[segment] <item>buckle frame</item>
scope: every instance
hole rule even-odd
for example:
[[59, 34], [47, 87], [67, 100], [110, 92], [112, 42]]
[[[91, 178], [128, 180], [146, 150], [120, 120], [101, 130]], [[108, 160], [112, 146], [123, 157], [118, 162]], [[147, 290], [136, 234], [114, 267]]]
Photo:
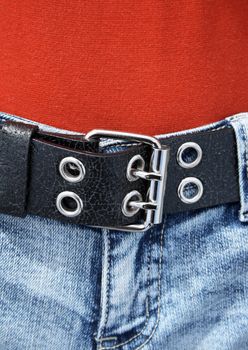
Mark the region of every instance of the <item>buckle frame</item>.
[[145, 135], [133, 133], [122, 132], [98, 129], [94, 129], [85, 135], [86, 140], [106, 138], [121, 140], [131, 141], [150, 145], [153, 149], [153, 152], [150, 161], [148, 172], [142, 171], [136, 171], [136, 176], [150, 181], [150, 186], [148, 192], [148, 202], [137, 202], [137, 206], [138, 206], [145, 211], [145, 218], [144, 223], [138, 224], [132, 224], [123, 226], [107, 227], [109, 229], [131, 232], [142, 232], [146, 231], [156, 224], [161, 224], [163, 216], [164, 198], [166, 186], [168, 162], [169, 160], [169, 148], [161, 143], [157, 138]]

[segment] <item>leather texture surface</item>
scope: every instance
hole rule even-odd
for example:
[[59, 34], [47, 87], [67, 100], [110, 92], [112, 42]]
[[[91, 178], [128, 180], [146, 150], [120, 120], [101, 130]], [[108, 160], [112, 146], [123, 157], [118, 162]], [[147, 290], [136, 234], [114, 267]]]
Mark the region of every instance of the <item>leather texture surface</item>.
[[[97, 226], [121, 226], [140, 222], [145, 217], [142, 210], [132, 217], [126, 217], [122, 212], [122, 202], [127, 193], [136, 190], [140, 192], [145, 201], [149, 187], [149, 181], [141, 179], [131, 182], [126, 178], [127, 165], [132, 157], [139, 154], [145, 159], [147, 171], [151, 156], [151, 147], [143, 145], [135, 145], [114, 153], [104, 153], [98, 150], [98, 145], [96, 141], [86, 141], [82, 135], [68, 135], [40, 132], [37, 127], [15, 122], [4, 123], [0, 131], [0, 193], [1, 197], [0, 206], [0, 211], [12, 215], [22, 216], [28, 213], [73, 223]], [[171, 213], [208, 207], [224, 203], [239, 201], [239, 195], [237, 161], [234, 133], [232, 128], [226, 127], [218, 130], [208, 131], [167, 138], [161, 142], [169, 147], [170, 151], [164, 209], [166, 213]], [[180, 182], [187, 177], [196, 177], [202, 181], [204, 190], [202, 198], [196, 204], [186, 204], [181, 201], [177, 192]], [[72, 218], [66, 217], [59, 212], [56, 206], [56, 198], [62, 191], [71, 191], [78, 195], [83, 203], [83, 209], [80, 215]], [[191, 169], [182, 168], [177, 161], [178, 148], [185, 142], [196, 142], [202, 148], [203, 154], [200, 164]], [[85, 176], [83, 180], [77, 183], [70, 183], [62, 177], [59, 171], [59, 163], [66, 157], [73, 157], [81, 161], [85, 168]]]
[[[209, 131], [194, 133], [176, 137], [169, 138], [163, 141], [170, 149], [170, 158], [168, 168], [168, 174], [166, 191], [165, 196], [165, 209], [167, 213], [174, 213], [213, 206], [221, 204], [235, 202], [239, 200], [238, 170], [236, 145], [233, 127], [226, 127], [221, 129]], [[178, 187], [182, 180], [188, 177], [194, 177], [200, 180], [203, 185], [203, 194], [200, 200], [193, 204], [187, 204], [181, 201], [178, 195]], [[184, 168], [179, 165], [177, 161], [177, 154], [179, 147], [187, 142], [195, 142], [202, 148], [202, 160], [196, 167], [189, 169]]]
[[13, 215], [22, 216], [25, 214], [29, 172], [30, 166], [30, 143], [33, 132], [38, 129], [36, 126], [11, 122], [9, 121], [4, 124], [0, 132], [0, 210], [1, 212]]
[[[141, 147], [133, 148], [127, 151], [111, 154], [92, 153], [81, 152], [77, 150], [34, 139], [32, 143], [31, 151], [32, 163], [32, 175], [30, 179], [30, 190], [28, 205], [28, 212], [34, 214], [63, 220], [71, 222], [98, 226], [123, 225], [135, 222], [140, 219], [140, 214], [130, 218], [123, 215], [121, 210], [122, 202], [127, 193], [137, 189], [140, 193], [145, 193], [148, 189], [148, 183], [144, 180], [139, 180], [135, 182], [129, 182], [126, 177], [126, 171], [129, 160], [138, 153], [147, 158], [148, 155], [147, 148]], [[66, 218], [56, 209], [56, 199], [59, 193], [64, 191], [71, 191], [77, 194], [81, 199], [83, 203], [83, 210], [80, 216], [72, 218]], [[71, 156], [81, 161], [85, 168], [85, 177], [81, 182], [75, 183], [71, 183], [65, 180], [59, 173], [59, 164], [62, 159]]]

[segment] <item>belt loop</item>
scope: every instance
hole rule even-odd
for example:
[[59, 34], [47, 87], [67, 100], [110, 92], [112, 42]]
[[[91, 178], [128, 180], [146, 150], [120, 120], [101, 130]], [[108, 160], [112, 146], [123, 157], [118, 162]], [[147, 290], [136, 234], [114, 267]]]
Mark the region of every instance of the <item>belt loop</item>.
[[227, 117], [227, 121], [231, 124], [235, 132], [236, 142], [237, 145], [238, 161], [239, 183], [240, 199], [241, 208], [240, 209], [239, 218], [241, 222], [248, 222], [248, 113], [241, 113], [228, 118]]
[[34, 125], [21, 123], [19, 122], [8, 121], [2, 125], [0, 132], [0, 207], [0, 212], [18, 216], [25, 216], [27, 191], [28, 185], [28, 178], [29, 158], [30, 143], [32, 135], [38, 128], [38, 127]]

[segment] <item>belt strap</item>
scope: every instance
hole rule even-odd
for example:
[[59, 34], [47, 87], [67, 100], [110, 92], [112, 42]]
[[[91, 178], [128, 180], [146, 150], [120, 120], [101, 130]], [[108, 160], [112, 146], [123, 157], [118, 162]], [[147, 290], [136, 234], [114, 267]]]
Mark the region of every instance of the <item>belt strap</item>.
[[[141, 137], [137, 135], [124, 134], [123, 138], [133, 139], [136, 143], [116, 152], [104, 153], [99, 148], [99, 143], [95, 136], [103, 137], [109, 135], [103, 132], [84, 135], [68, 135], [39, 131], [37, 127], [17, 122], [8, 122], [3, 124], [0, 133], [0, 211], [7, 214], [22, 216], [26, 214], [32, 214], [72, 223], [129, 230], [145, 230], [155, 223], [160, 223], [163, 213], [175, 213], [239, 201], [239, 194], [236, 143], [233, 129], [230, 127], [178, 136], [173, 136], [159, 141], [151, 138]], [[193, 201], [182, 194], [189, 183], [201, 192], [198, 201]], [[187, 163], [182, 157], [183, 149], [194, 148], [198, 154], [195, 162]], [[117, 133], [116, 139], [122, 135]]]
[[[239, 193], [238, 170], [237, 154], [235, 136], [234, 131], [232, 127], [225, 127], [220, 129], [208, 131], [203, 131], [190, 134], [173, 137], [161, 141], [170, 147], [170, 159], [168, 167], [168, 171], [167, 184], [165, 196], [165, 209], [167, 213], [174, 213], [197, 209], [210, 207], [222, 204], [230, 203], [239, 201]], [[203, 187], [203, 195], [199, 200], [194, 203], [184, 203], [180, 198], [178, 194], [178, 188], [183, 179], [191, 177], [201, 180]], [[195, 143], [201, 147], [202, 153], [202, 158], [200, 162], [197, 166], [190, 168], [183, 168], [178, 161], [177, 156], [179, 147], [187, 143]]]
[[30, 150], [30, 143], [32, 135], [37, 128], [36, 126], [11, 122], [6, 122], [3, 126], [0, 132], [0, 199], [0, 211], [4, 213], [20, 216], [24, 215], [26, 208], [26, 201], [28, 182], [28, 175], [30, 156], [29, 158]]

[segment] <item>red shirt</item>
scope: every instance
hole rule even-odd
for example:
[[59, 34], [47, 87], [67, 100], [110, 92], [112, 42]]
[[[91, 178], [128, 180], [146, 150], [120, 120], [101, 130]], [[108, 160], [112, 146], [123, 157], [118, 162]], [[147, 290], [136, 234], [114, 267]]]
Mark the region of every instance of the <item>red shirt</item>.
[[0, 5], [0, 110], [59, 127], [85, 132], [93, 128], [100, 128], [122, 130], [144, 133], [151, 135], [185, 129], [216, 121], [235, 113], [248, 110], [248, 0], [220, 0], [216, 1], [196, 0], [144, 0], [140, 1], [128, 0], [76, 0], [70, 1], [52, 0], [24, 1], [2, 1]]

